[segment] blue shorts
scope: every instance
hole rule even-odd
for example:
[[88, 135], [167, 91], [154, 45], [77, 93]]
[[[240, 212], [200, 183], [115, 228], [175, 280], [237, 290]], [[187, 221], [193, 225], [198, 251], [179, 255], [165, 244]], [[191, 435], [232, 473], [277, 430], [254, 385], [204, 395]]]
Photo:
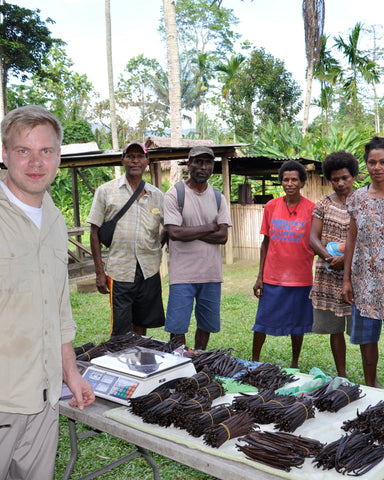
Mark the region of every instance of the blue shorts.
[[365, 344], [378, 342], [380, 337], [382, 325], [382, 321], [377, 319], [366, 317], [361, 316], [360, 311], [354, 306], [352, 306], [352, 327], [350, 339], [350, 343], [361, 345]]
[[214, 333], [220, 331], [220, 311], [221, 289], [221, 283], [211, 282], [213, 283], [181, 284], [174, 284], [170, 285], [170, 289], [165, 326], [165, 331], [175, 334], [184, 334], [188, 332], [194, 301], [196, 298], [195, 315], [197, 327], [206, 332]]

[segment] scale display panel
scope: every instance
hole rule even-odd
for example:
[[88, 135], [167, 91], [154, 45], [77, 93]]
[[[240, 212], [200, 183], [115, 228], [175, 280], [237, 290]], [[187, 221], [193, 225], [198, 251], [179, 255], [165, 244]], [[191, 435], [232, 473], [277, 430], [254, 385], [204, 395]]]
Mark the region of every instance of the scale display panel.
[[88, 367], [83, 376], [92, 385], [95, 395], [127, 406], [129, 399], [150, 393], [161, 385], [174, 380], [194, 375], [196, 371], [191, 359], [171, 354], [140, 347], [132, 347], [122, 351], [105, 355], [91, 360], [92, 365]]

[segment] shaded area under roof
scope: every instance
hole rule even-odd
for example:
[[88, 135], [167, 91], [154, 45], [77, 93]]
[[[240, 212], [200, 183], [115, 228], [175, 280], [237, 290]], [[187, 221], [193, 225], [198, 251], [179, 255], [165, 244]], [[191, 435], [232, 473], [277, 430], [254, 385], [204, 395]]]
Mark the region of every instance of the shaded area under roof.
[[[61, 168], [82, 167], [121, 166], [122, 150], [102, 150], [98, 151], [84, 152], [76, 154], [72, 153], [68, 154], [62, 154], [61, 159]], [[148, 152], [150, 163], [155, 163], [172, 160], [187, 160], [189, 151], [193, 145], [178, 147], [163, 146], [148, 148]], [[242, 144], [226, 145], [214, 145], [210, 143], [205, 143], [213, 150], [216, 157], [233, 157], [236, 153], [236, 149], [246, 145]], [[197, 143], [198, 146], [203, 143]]]

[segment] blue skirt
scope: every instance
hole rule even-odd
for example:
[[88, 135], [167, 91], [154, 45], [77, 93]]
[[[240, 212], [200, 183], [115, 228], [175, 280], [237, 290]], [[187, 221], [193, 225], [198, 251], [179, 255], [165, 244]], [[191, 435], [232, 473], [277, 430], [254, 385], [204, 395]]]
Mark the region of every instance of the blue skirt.
[[252, 329], [253, 331], [275, 336], [294, 335], [301, 335], [312, 331], [313, 315], [312, 301], [309, 297], [311, 286], [297, 287], [290, 287], [268, 284], [264, 283], [263, 290], [263, 295], [260, 297], [255, 323]]

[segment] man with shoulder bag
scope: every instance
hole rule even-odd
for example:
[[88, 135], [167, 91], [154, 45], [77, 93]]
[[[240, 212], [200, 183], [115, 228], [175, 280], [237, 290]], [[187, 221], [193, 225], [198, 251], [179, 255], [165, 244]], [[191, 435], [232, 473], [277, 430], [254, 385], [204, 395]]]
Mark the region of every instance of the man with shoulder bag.
[[[131, 142], [123, 149], [122, 162], [126, 174], [102, 185], [96, 191], [91, 210], [87, 220], [91, 225], [91, 246], [96, 272], [96, 283], [99, 293], [110, 295], [111, 313], [111, 336], [123, 335], [131, 331], [142, 335], [146, 335], [146, 329], [163, 326], [165, 321], [161, 290], [161, 283], [159, 271], [162, 253], [162, 235], [160, 229], [163, 224], [163, 192], [141, 179], [149, 162], [147, 148], [141, 142]], [[101, 242], [110, 247], [109, 254], [104, 268], [101, 251]]]

